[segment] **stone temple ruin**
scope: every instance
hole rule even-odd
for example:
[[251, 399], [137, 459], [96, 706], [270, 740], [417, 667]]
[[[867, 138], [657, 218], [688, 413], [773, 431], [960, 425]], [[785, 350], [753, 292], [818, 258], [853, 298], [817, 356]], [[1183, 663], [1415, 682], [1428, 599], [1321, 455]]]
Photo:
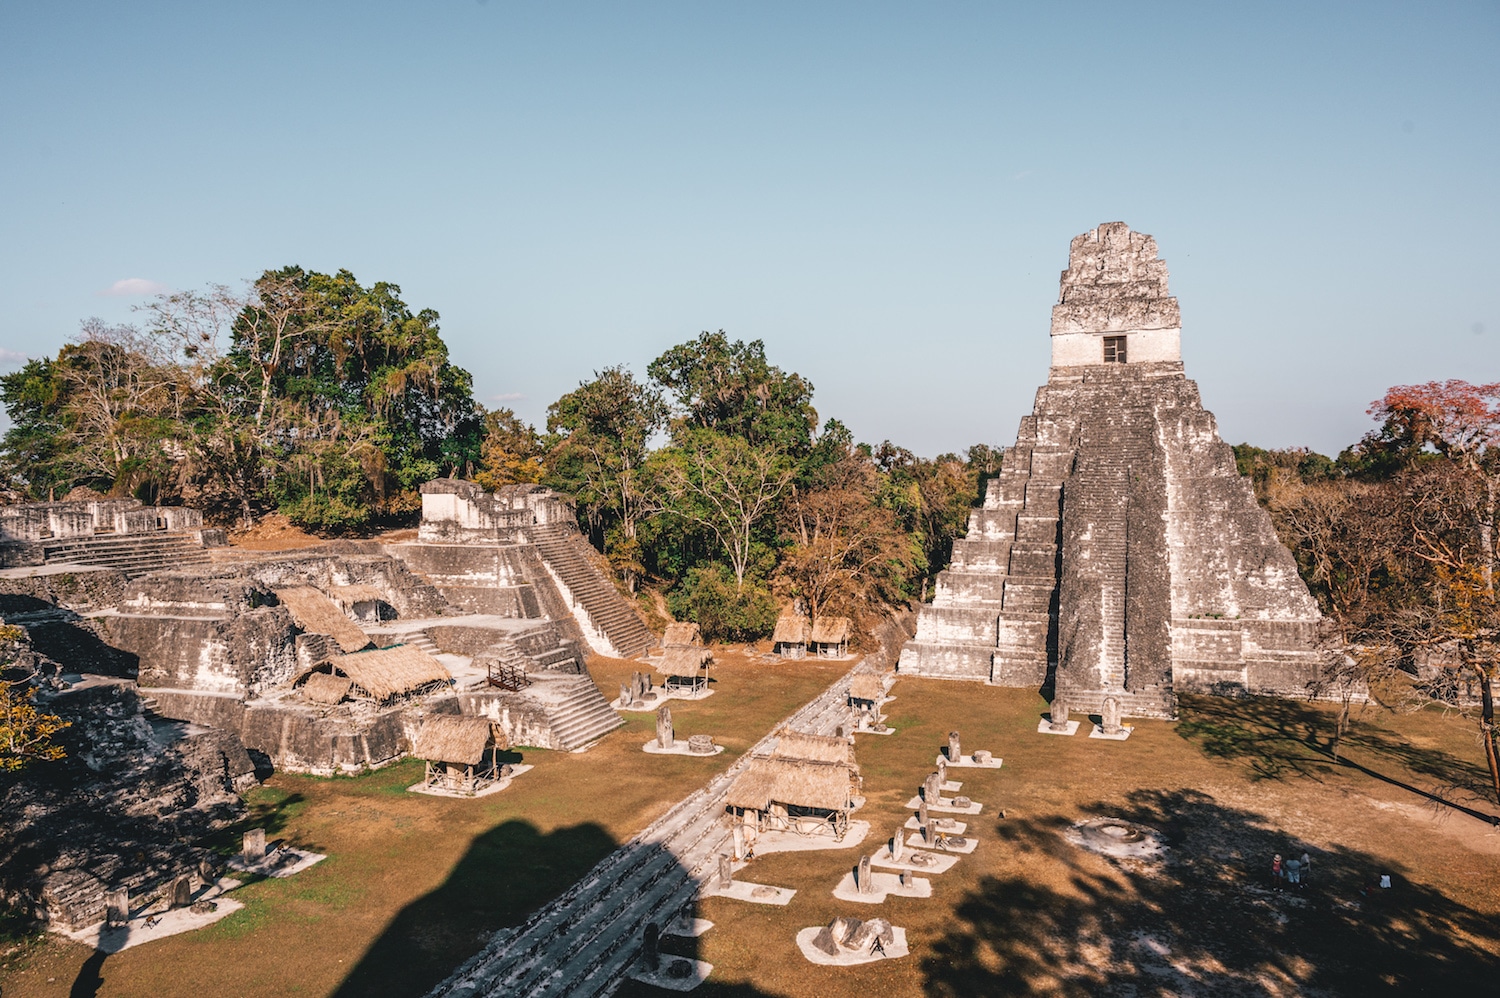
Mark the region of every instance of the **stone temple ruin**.
[[1175, 690], [1229, 693], [1303, 694], [1318, 670], [1319, 610], [1226, 446], [1180, 361], [1180, 310], [1153, 238], [1115, 221], [1073, 238], [1051, 324], [1051, 369], [981, 505], [972, 511], [966, 537], [955, 541], [951, 566], [938, 579], [933, 602], [921, 609], [916, 637], [902, 650], [901, 673], [1052, 689], [1073, 710], [1100, 712], [1107, 697], [1128, 716], [1175, 716]]
[[[134, 502], [58, 503], [0, 509], [0, 639], [17, 643], [8, 660], [35, 663], [46, 680], [38, 701], [75, 722], [68, 762], [93, 789], [79, 797], [99, 804], [84, 815], [64, 801], [52, 817], [32, 799], [0, 802], [27, 808], [27, 819], [13, 830], [0, 895], [27, 903], [58, 926], [90, 925], [122, 883], [138, 894], [196, 868], [204, 857], [185, 845], [184, 828], [203, 834], [232, 820], [241, 808], [234, 793], [267, 767], [323, 775], [358, 772], [397, 761], [449, 717], [485, 734], [478, 752], [439, 760], [446, 772], [458, 764], [464, 791], [500, 776], [491, 747], [511, 744], [576, 752], [622, 724], [585, 670], [584, 649], [611, 656], [640, 657], [654, 637], [609, 580], [562, 499], [546, 489], [518, 485], [491, 495], [467, 481], [439, 480], [422, 486], [423, 516], [415, 541], [345, 541], [274, 554], [222, 549], [222, 532], [204, 529], [197, 511], [153, 509]], [[174, 816], [144, 814], [135, 796], [148, 770], [157, 784], [195, 788], [163, 797]]]

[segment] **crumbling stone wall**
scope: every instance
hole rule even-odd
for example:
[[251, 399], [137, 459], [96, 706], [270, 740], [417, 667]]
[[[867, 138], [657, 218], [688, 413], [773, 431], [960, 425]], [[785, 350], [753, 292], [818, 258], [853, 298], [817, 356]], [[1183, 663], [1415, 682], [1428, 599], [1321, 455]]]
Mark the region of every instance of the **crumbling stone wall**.
[[112, 684], [44, 694], [43, 707], [73, 723], [59, 737], [68, 754], [64, 761], [36, 764], [0, 785], [0, 900], [63, 928], [83, 927], [103, 919], [106, 891], [127, 886], [137, 895], [162, 886], [179, 875], [195, 872], [210, 855], [195, 843], [243, 815], [240, 793], [255, 783], [254, 769], [246, 752], [232, 732], [193, 730], [143, 714], [138, 696], [128, 684]]

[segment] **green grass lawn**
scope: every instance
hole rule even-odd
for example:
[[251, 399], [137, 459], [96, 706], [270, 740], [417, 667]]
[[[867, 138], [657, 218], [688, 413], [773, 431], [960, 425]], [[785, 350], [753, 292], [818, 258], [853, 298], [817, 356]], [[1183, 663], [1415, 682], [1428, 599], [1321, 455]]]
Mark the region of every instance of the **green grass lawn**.
[[[410, 760], [358, 778], [325, 779], [278, 774], [248, 795], [252, 824], [265, 826], [270, 837], [327, 854], [328, 859], [292, 879], [251, 882], [233, 893], [246, 907], [208, 928], [130, 949], [88, 969], [104, 979], [99, 995], [177, 996], [286, 994], [400, 996], [421, 994], [479, 948], [496, 929], [513, 924], [575, 882], [587, 869], [733, 760], [849, 668], [851, 662], [760, 663], [735, 652], [719, 651], [714, 695], [704, 700], [671, 702], [678, 736], [711, 733], [727, 750], [714, 757], [652, 756], [640, 750], [655, 734], [655, 714], [627, 714], [627, 723], [583, 754], [520, 749], [526, 763], [536, 766], [501, 793], [476, 800], [457, 800], [405, 793], [422, 775], [422, 763]], [[0, 975], [4, 996], [67, 995], [91, 954], [82, 947], [55, 936]], [[590, 669], [608, 697], [639, 663], [596, 659]], [[238, 847], [238, 827], [219, 839], [226, 852]]]

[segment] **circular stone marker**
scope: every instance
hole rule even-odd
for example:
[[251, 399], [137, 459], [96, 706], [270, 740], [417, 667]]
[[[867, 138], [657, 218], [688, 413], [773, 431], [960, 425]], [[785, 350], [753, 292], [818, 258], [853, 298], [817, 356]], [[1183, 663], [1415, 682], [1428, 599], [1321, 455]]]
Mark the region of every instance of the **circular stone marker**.
[[1150, 827], [1119, 818], [1095, 818], [1076, 823], [1063, 832], [1064, 837], [1074, 845], [1102, 855], [1118, 858], [1145, 859], [1160, 859], [1166, 848], [1162, 835]]

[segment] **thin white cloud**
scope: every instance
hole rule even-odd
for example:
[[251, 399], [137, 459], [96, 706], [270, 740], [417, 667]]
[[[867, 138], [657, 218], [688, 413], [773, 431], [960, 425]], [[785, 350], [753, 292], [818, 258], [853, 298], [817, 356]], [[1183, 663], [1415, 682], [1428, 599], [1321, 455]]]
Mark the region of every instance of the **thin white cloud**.
[[32, 358], [23, 353], [4, 348], [0, 348], [0, 366], [4, 366], [24, 364]]
[[95, 292], [96, 296], [107, 297], [127, 297], [152, 295], [165, 292], [169, 289], [164, 285], [158, 282], [142, 278], [127, 278], [116, 281], [108, 288]]
[[503, 393], [489, 396], [489, 401], [496, 402], [503, 402], [523, 400], [527, 397], [524, 393]]

